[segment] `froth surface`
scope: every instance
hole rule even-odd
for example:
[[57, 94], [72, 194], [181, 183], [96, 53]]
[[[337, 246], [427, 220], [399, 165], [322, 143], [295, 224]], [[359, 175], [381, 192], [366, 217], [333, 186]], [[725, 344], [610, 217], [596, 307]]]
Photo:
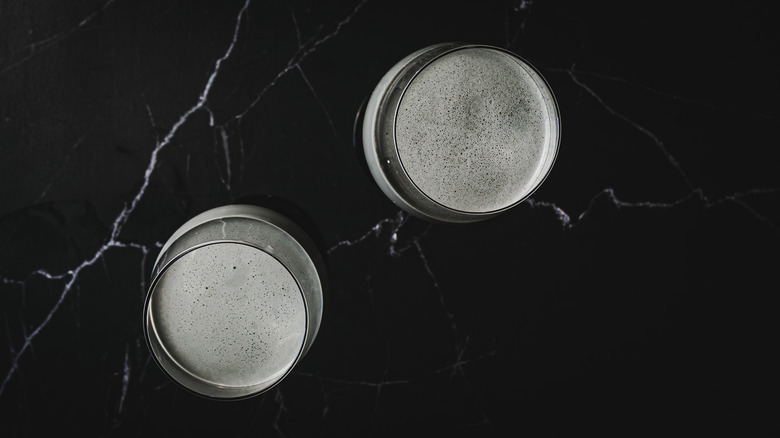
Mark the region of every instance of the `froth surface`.
[[281, 263], [263, 251], [246, 245], [231, 243], [221, 243], [202, 247], [188, 253], [174, 263], [163, 275], [155, 290], [151, 310], [157, 336], [173, 359], [183, 368], [196, 377], [224, 386], [249, 386], [280, 377], [296, 359], [305, 338], [305, 305], [299, 288], [293, 277]]
[[409, 85], [400, 103], [396, 123], [396, 145], [403, 167], [416, 186], [431, 199], [449, 208], [467, 212], [488, 212], [507, 207], [522, 199], [535, 182], [550, 132], [546, 99], [533, 76], [513, 57], [500, 51], [484, 48], [467, 48], [444, 55], [425, 67]]

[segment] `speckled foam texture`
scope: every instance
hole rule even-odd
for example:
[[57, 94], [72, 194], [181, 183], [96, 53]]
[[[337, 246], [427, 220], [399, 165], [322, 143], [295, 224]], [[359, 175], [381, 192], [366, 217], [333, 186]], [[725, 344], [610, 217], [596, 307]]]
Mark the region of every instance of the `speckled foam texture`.
[[532, 186], [550, 137], [547, 104], [533, 77], [510, 55], [487, 48], [468, 48], [442, 56], [421, 71], [408, 87], [400, 103], [396, 126], [397, 149], [404, 168], [415, 185], [430, 198], [447, 207], [466, 212], [489, 212], [509, 206], [520, 200]]
[[299, 288], [293, 277], [279, 261], [261, 250], [243, 244], [221, 243], [206, 246], [192, 251], [178, 260], [166, 271], [156, 289], [152, 305], [152, 314], [159, 339], [176, 362], [192, 374], [207, 381], [228, 386], [249, 386], [281, 376], [295, 360], [305, 337], [305, 305]]

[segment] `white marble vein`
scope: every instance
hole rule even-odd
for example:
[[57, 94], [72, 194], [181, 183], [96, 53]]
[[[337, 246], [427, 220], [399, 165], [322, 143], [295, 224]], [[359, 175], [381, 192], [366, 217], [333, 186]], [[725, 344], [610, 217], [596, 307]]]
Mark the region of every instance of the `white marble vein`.
[[230, 156], [229, 143], [228, 137], [224, 127], [220, 125], [219, 130], [220, 136], [225, 159], [226, 174], [228, 189], [230, 189], [232, 179], [231, 164]]
[[[305, 43], [301, 44], [285, 66], [258, 94], [254, 100], [240, 113], [233, 118], [240, 123], [245, 116], [254, 108], [268, 91], [277, 84], [279, 80], [293, 70], [311, 54], [327, 41], [339, 34], [343, 27], [350, 22], [367, 2], [367, 0], [362, 0], [352, 11], [350, 14], [338, 23], [333, 31], [321, 38], [314, 40], [316, 36]], [[293, 13], [292, 15], [294, 24], [296, 31], [296, 35], [300, 35], [297, 22]]]
[[456, 359], [456, 363], [461, 360], [465, 352], [465, 345], [468, 341], [468, 336], [463, 342], [460, 337], [454, 314], [450, 310], [446, 303], [444, 296], [444, 292], [442, 291], [438, 281], [431, 268], [427, 257], [424, 252], [420, 243], [421, 236], [417, 236], [412, 239], [412, 244], [416, 251], [421, 261], [426, 272], [431, 279], [433, 285], [437, 293], [441, 307], [450, 324], [450, 328], [453, 336]]
[[131, 371], [129, 355], [129, 344], [126, 345], [123, 366], [123, 371], [120, 397], [118, 405], [118, 411], [120, 414], [123, 412], [129, 384], [130, 380], [130, 375]]
[[677, 159], [672, 155], [658, 136], [643, 126], [617, 111], [609, 105], [590, 87], [579, 79], [575, 73], [574, 67], [567, 70], [567, 73], [574, 83], [585, 91], [609, 113], [613, 116], [625, 122], [652, 140], [653, 142], [663, 154], [680, 176], [685, 184], [690, 189], [694, 189], [694, 186], [680, 165]]
[[702, 190], [698, 189], [693, 190], [686, 195], [672, 202], [640, 201], [625, 201], [618, 198], [613, 188], [606, 188], [592, 197], [587, 208], [577, 215], [576, 220], [572, 220], [571, 216], [553, 202], [529, 199], [525, 202], [532, 208], [547, 208], [553, 210], [563, 229], [570, 229], [574, 227], [591, 212], [597, 200], [605, 199], [617, 208], [670, 209], [678, 206], [692, 199], [699, 199], [705, 210], [728, 202], [734, 203], [742, 207], [754, 217], [776, 231], [778, 226], [748, 205], [745, 199], [753, 196], [780, 193], [780, 188], [756, 189], [738, 193], [730, 194], [714, 200], [705, 196]]
[[[222, 152], [225, 164], [223, 171], [216, 159], [213, 163], [216, 169], [218, 177], [231, 199], [232, 199], [232, 167], [231, 163], [229, 139], [224, 125], [218, 125], [214, 127], [218, 135], [218, 139], [215, 135], [215, 154], [219, 149]], [[210, 126], [214, 126], [214, 117], [212, 112], [208, 111], [210, 118]]]
[[[88, 24], [100, 13], [104, 12], [115, 0], [108, 0], [101, 8], [82, 19], [78, 24], [66, 31], [54, 34], [40, 40], [32, 43], [19, 52], [27, 52], [27, 54], [18, 60], [1, 69], [0, 70], [0, 76], [18, 67], [37, 55], [55, 46]], [[18, 53], [10, 57], [12, 58], [17, 57]]]
[[[124, 248], [133, 248], [141, 251], [142, 255], [140, 263], [140, 273], [141, 299], [144, 299], [147, 289], [147, 281], [146, 264], [148, 255], [150, 251], [150, 248], [142, 244], [131, 242], [121, 242], [117, 241], [114, 245], [115, 247]], [[159, 241], [154, 243], [154, 247], [160, 248], [164, 245]]]
[[83, 142], [87, 135], [86, 132], [74, 143], [66, 154], [61, 165], [59, 169], [50, 179], [46, 186], [35, 201], [36, 204], [43, 200], [57, 179], [62, 173], [67, 166], [70, 159], [72, 155], [75, 151]]
[[496, 356], [496, 351], [489, 351], [489, 352], [468, 358], [459, 358], [452, 363], [442, 367], [432, 370], [423, 372], [417, 376], [412, 376], [402, 379], [386, 379], [387, 373], [383, 374], [383, 377], [376, 381], [358, 380], [350, 380], [327, 377], [311, 373], [299, 371], [292, 371], [292, 375], [310, 378], [325, 383], [348, 386], [353, 386], [370, 388], [375, 390], [386, 386], [403, 385], [409, 385], [420, 379], [424, 379], [433, 376], [443, 374], [452, 374], [454, 371], [461, 375], [463, 367], [484, 360], [491, 358]]
[[287, 412], [287, 408], [285, 404], [283, 395], [280, 389], [277, 387], [274, 394], [274, 401], [278, 408], [274, 421], [273, 426], [274, 429], [279, 436], [283, 437], [287, 436], [283, 432], [280, 425], [280, 421], [283, 414]]
[[[371, 237], [378, 238], [386, 226], [390, 225], [393, 227], [390, 237], [390, 242], [392, 246], [397, 242], [397, 235], [398, 231], [408, 218], [408, 214], [402, 210], [399, 210], [393, 218], [384, 218], [371, 227], [366, 233], [355, 239], [349, 240], [343, 240], [336, 243], [327, 250], [327, 254], [330, 255], [336, 250], [343, 247], [350, 247], [362, 243]], [[391, 245], [391, 253], [395, 251]]]
[[[627, 123], [653, 141], [679, 175], [690, 191], [687, 195], [671, 203], [665, 203], [649, 201], [637, 202], [628, 202], [620, 200], [616, 197], [613, 188], [607, 188], [592, 198], [589, 207], [579, 215], [577, 221], [587, 215], [591, 208], [594, 200], [601, 196], [606, 196], [617, 207], [670, 208], [678, 205], [693, 197], [700, 198], [706, 209], [725, 202], [732, 202], [742, 207], [757, 219], [776, 231], [777, 227], [774, 223], [747, 204], [743, 198], [751, 195], [773, 193], [780, 189], [757, 189], [742, 193], [731, 194], [715, 200], [710, 200], [701, 187], [696, 187], [690, 180], [678, 161], [668, 150], [658, 136], [630, 118], [617, 111], [589, 86], [582, 81], [578, 75], [583, 74], [609, 80], [640, 87], [646, 91], [671, 99], [716, 108], [712, 105], [661, 92], [647, 85], [635, 84], [620, 78], [594, 73], [583, 73], [577, 70], [575, 61], [568, 69], [549, 68], [545, 70], [566, 73], [579, 88], [583, 90], [611, 115]], [[560, 223], [566, 228], [570, 228], [575, 225], [570, 216], [562, 209], [554, 203], [529, 199], [529, 204], [533, 207], [545, 207], [553, 209]], [[580, 56], [584, 53], [585, 44], [583, 40]]]
[[367, 381], [351, 380], [338, 379], [323, 377], [315, 374], [303, 372], [298, 372], [294, 371], [292, 374], [299, 376], [312, 378], [323, 382], [351, 386], [362, 386], [370, 388], [376, 388], [389, 385], [395, 385], [408, 384], [413, 381], [409, 379], [381, 380], [376, 382]]
[[53, 316], [58, 310], [78, 279], [82, 270], [93, 265], [97, 260], [101, 259], [104, 253], [111, 248], [123, 245], [119, 242], [118, 238], [124, 226], [145, 194], [150, 182], [151, 176], [155, 169], [160, 151], [169, 144], [179, 130], [195, 112], [204, 108], [214, 81], [219, 73], [221, 64], [230, 56], [236, 43], [243, 17], [250, 4], [250, 0], [246, 0], [238, 14], [232, 39], [225, 53], [217, 60], [204, 88], [200, 94], [198, 101], [181, 116], [168, 132], [162, 140], [158, 142], [153, 150], [147, 167], [144, 173], [142, 184], [129, 204], [125, 205], [113, 222], [111, 232], [106, 242], [95, 252], [93, 256], [64, 274], [56, 275], [40, 270], [33, 273], [52, 279], [59, 279], [66, 280], [58, 300], [44, 318], [29, 335], [25, 336], [23, 344], [12, 357], [10, 368], [0, 386], [0, 397], [4, 393], [5, 387], [18, 369], [21, 356], [31, 347], [33, 339], [47, 326]]
[[335, 137], [338, 142], [340, 139], [332, 118], [327, 108], [324, 104], [303, 70], [299, 63], [295, 65], [304, 82], [307, 86], [311, 92], [316, 101], [322, 110], [329, 124], [331, 130]]
[[[534, 0], [514, 0], [507, 8], [507, 12], [505, 15], [504, 25], [505, 29], [505, 47], [512, 47], [517, 43], [517, 39], [522, 35], [524, 35], [526, 23], [533, 9]], [[510, 15], [512, 14], [522, 16], [521, 21], [510, 38]]]
[[586, 71], [577, 69], [573, 69], [549, 68], [545, 68], [546, 71], [570, 74], [571, 70], [578, 77], [590, 77], [630, 86], [642, 90], [647, 93], [651, 94], [673, 101], [697, 106], [715, 111], [719, 111], [738, 112], [743, 113], [747, 111], [752, 115], [768, 120], [775, 120], [773, 116], [766, 114], [755, 112], [742, 107], [726, 106], [721, 106], [708, 102], [694, 99], [684, 96], [663, 91], [642, 83], [634, 82], [618, 76], [609, 75], [593, 71]]

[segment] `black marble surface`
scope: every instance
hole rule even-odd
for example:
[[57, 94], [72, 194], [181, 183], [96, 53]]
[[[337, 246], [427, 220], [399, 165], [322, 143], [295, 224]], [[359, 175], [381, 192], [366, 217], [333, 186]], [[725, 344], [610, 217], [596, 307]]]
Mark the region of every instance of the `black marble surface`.
[[[84, 436], [149, 436], [198, 431], [219, 436], [361, 436], [423, 433], [471, 436], [697, 436], [719, 434], [760, 437], [778, 435], [778, 271], [780, 176], [777, 171], [778, 55], [777, 9], [769, 2], [601, 2], [518, 0], [486, 2], [281, 1], [171, 2], [112, 0], [52, 2], [1, 1], [0, 12], [0, 436], [41, 436], [73, 430]], [[532, 199], [495, 219], [470, 225], [432, 225], [399, 212], [365, 173], [351, 142], [354, 114], [384, 72], [396, 61], [418, 48], [444, 41], [465, 41], [509, 47], [541, 68], [562, 106], [563, 135], [560, 155], [550, 177]], [[179, 389], [155, 366], [143, 341], [141, 311], [150, 270], [160, 246], [178, 226], [196, 213], [250, 196], [270, 196], [305, 213], [296, 219], [311, 224], [328, 262], [331, 287], [321, 331], [310, 353], [277, 389], [248, 401], [224, 403], [201, 399]]]

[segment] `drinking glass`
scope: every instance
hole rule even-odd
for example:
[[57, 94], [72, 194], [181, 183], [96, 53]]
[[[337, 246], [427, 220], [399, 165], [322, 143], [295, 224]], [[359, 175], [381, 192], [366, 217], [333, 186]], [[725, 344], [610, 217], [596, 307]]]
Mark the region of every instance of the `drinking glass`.
[[144, 334], [153, 358], [165, 373], [182, 387], [204, 397], [223, 400], [248, 398], [269, 390], [286, 376], [311, 347], [321, 323], [325, 271], [323, 261], [313, 242], [299, 226], [275, 211], [252, 205], [228, 205], [209, 210], [194, 217], [176, 230], [162, 248], [153, 268], [151, 284], [144, 305]]
[[558, 105], [549, 84], [530, 63], [512, 52], [494, 46], [460, 43], [443, 43], [421, 49], [402, 59], [385, 74], [373, 91], [362, 114], [362, 135], [363, 151], [370, 173], [384, 194], [401, 208], [416, 216], [435, 222], [472, 222], [490, 218], [524, 201], [541, 185], [552, 169], [560, 145], [560, 119]]

